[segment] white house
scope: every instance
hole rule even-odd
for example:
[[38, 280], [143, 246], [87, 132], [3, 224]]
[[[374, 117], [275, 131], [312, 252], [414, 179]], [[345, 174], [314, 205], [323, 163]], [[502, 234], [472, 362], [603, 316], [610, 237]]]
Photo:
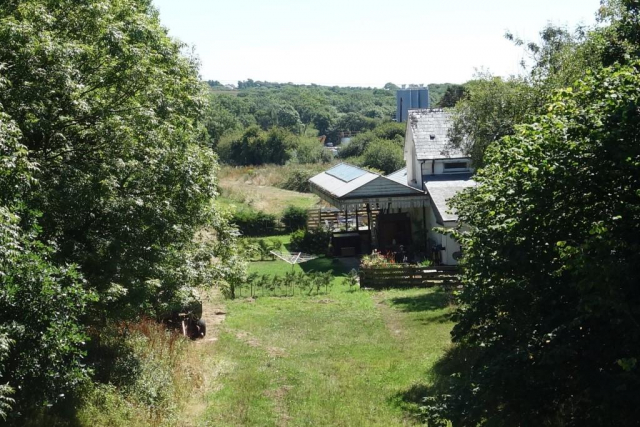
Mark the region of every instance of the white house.
[[[366, 228], [360, 227], [351, 231], [351, 235], [360, 234], [365, 243], [359, 252], [375, 248], [392, 251], [419, 246], [426, 247], [440, 263], [454, 266], [461, 251], [460, 245], [449, 237], [434, 231], [438, 227], [449, 228], [457, 226], [458, 217], [449, 205], [449, 201], [457, 192], [476, 184], [471, 178], [473, 173], [470, 158], [451, 146], [448, 137], [448, 132], [452, 122], [450, 114], [444, 110], [434, 109], [409, 110], [404, 145], [404, 156], [406, 167], [387, 176], [380, 175], [346, 164], [339, 165], [310, 178], [311, 190], [333, 206], [345, 212], [345, 216], [353, 215], [360, 209], [365, 209], [369, 216]], [[372, 220], [371, 211], [377, 214]]]

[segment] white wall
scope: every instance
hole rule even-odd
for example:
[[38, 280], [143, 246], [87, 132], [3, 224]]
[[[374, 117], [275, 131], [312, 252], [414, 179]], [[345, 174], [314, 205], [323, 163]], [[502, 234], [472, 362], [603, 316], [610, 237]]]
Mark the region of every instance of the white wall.
[[441, 234], [436, 232], [431, 229], [429, 233], [429, 238], [433, 240], [438, 244], [439, 244], [445, 248], [441, 253], [441, 257], [443, 264], [448, 265], [457, 265], [458, 263], [453, 257], [453, 253], [460, 251], [461, 247], [459, 243], [455, 240], [449, 236]]
[[407, 130], [405, 138], [404, 156], [407, 169], [407, 185], [422, 190], [422, 173], [419, 162], [417, 158], [415, 147], [412, 134], [411, 127], [407, 125]]

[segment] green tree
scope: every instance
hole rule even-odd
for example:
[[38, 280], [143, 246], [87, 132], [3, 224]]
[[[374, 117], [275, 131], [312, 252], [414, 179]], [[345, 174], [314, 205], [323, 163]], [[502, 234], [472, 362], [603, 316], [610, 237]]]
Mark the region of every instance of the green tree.
[[506, 79], [486, 74], [478, 74], [476, 79], [465, 84], [466, 96], [456, 104], [454, 112], [454, 120], [449, 136], [453, 145], [470, 154], [476, 166], [482, 166], [484, 162], [484, 152], [489, 145], [504, 136], [513, 134], [515, 125], [524, 121], [527, 114], [531, 112], [537, 100], [530, 86], [524, 79], [514, 77]]
[[[86, 336], [79, 320], [85, 313], [86, 305], [91, 299], [75, 266], [58, 267], [51, 261], [52, 249], [36, 240], [38, 227], [31, 225], [37, 218], [25, 208], [23, 197], [38, 185], [33, 176], [38, 166], [28, 159], [28, 150], [21, 142], [21, 133], [16, 122], [3, 112], [0, 104], [0, 385], [0, 416], [4, 418], [13, 409], [12, 418], [29, 404], [54, 403], [88, 377], [87, 370], [82, 364]], [[0, 88], [7, 82], [0, 77]]]
[[459, 101], [464, 98], [466, 94], [466, 90], [465, 86], [461, 85], [450, 85], [446, 90], [437, 105], [440, 108], [447, 108], [454, 107], [457, 103]]
[[433, 420], [448, 418], [456, 425], [521, 425], [528, 419], [542, 425], [590, 426], [635, 424], [640, 416], [640, 396], [632, 390], [640, 388], [640, 296], [638, 292], [640, 253], [640, 91], [640, 61], [626, 66], [617, 66], [590, 73], [572, 89], [558, 91], [546, 108], [546, 113], [531, 120], [531, 124], [517, 126], [514, 134], [487, 148], [486, 167], [477, 173], [478, 186], [457, 198], [453, 204], [466, 228], [455, 233], [464, 248], [464, 286], [453, 338], [457, 346], [451, 357], [455, 363], [440, 384], [440, 394], [430, 400], [427, 410]]
[[402, 168], [404, 164], [403, 150], [401, 146], [394, 142], [386, 140], [375, 140], [369, 144], [369, 145], [362, 155], [362, 164], [365, 166], [377, 169], [382, 171], [386, 174], [390, 173]]
[[[53, 257], [60, 263], [77, 263], [90, 284], [102, 295], [115, 284], [128, 289], [121, 308], [135, 312], [146, 308], [161, 295], [149, 282], [158, 279], [162, 286], [174, 287], [158, 269], [175, 261], [177, 253], [186, 253], [193, 247], [193, 234], [215, 217], [210, 201], [216, 194], [216, 162], [203, 125], [206, 90], [198, 78], [197, 61], [181, 54], [182, 45], [169, 38], [159, 22], [157, 14], [148, 0], [101, 1], [80, 4], [71, 0], [9, 0], [0, 7], [0, 63], [5, 64], [1, 71], [9, 85], [0, 94], [0, 102], [21, 131], [21, 142], [28, 150], [30, 160], [40, 166], [34, 175], [39, 182], [38, 191], [31, 192], [24, 198], [30, 210], [40, 211], [41, 240], [54, 242], [57, 249]], [[181, 285], [195, 285], [195, 275], [187, 278]]]

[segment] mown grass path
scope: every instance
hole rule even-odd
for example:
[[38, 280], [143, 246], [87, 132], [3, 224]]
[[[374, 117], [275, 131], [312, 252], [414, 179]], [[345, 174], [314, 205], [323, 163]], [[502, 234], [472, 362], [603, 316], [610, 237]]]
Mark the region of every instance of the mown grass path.
[[201, 418], [201, 425], [248, 426], [388, 426], [413, 425], [416, 421], [410, 416], [412, 405], [402, 397], [410, 390], [429, 382], [429, 369], [450, 344], [449, 334], [452, 324], [448, 315], [451, 310], [447, 295], [438, 289], [393, 290], [380, 292], [359, 291], [349, 292], [345, 286], [335, 285], [328, 295], [298, 296], [291, 298], [265, 297], [227, 301], [226, 306], [227, 317], [221, 328], [218, 341], [214, 343], [213, 368], [214, 373], [207, 396], [207, 408]]

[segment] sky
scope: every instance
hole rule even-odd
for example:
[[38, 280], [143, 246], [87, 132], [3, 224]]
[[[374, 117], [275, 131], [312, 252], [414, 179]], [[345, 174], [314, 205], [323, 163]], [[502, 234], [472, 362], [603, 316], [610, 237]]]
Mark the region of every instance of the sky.
[[521, 71], [519, 64], [525, 55], [522, 48], [516, 47], [503, 36], [508, 31], [527, 40], [539, 41], [539, 32], [548, 22], [573, 28], [580, 24], [593, 24], [600, 0], [266, 0], [152, 0], [159, 11], [162, 24], [169, 29], [169, 34], [193, 47], [201, 62], [201, 77], [206, 80], [218, 80], [226, 84], [248, 79], [303, 84], [382, 87], [387, 81], [399, 84], [462, 83], [471, 79], [479, 69], [501, 76], [516, 74]]

